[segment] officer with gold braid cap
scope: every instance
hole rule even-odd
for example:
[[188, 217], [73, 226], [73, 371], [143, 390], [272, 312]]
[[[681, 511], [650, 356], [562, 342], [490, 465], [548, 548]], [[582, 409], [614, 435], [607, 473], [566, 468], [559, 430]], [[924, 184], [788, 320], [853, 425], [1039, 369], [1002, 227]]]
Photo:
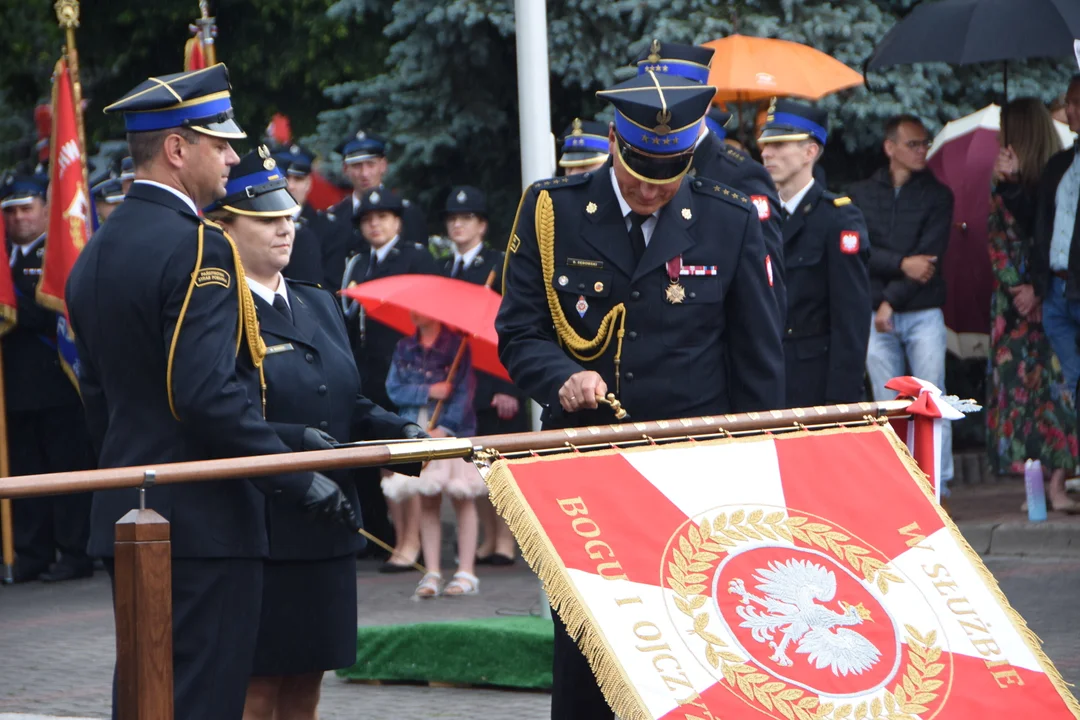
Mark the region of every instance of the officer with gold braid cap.
[[558, 164], [567, 176], [598, 170], [609, 159], [608, 132], [608, 124], [576, 118], [563, 134], [561, 155]]
[[[246, 137], [233, 118], [227, 69], [220, 64], [202, 70], [150, 78], [105, 110], [123, 115], [136, 176], [125, 200], [82, 252], [70, 274], [66, 297], [78, 346], [80, 390], [100, 467], [151, 466], [163, 463], [286, 452], [290, 450], [265, 420], [261, 379], [265, 347], [259, 335], [254, 306], [234, 244], [218, 227], [201, 218], [197, 210], [224, 196], [230, 167], [239, 161], [228, 141]], [[246, 686], [253, 663], [261, 597], [263, 562], [268, 550], [264, 494], [271, 494], [326, 522], [356, 523], [353, 513], [337, 484], [317, 473], [305, 472], [265, 479], [215, 481], [147, 488], [146, 503], [171, 523], [174, 702], [176, 720], [234, 720], [242, 715]], [[140, 502], [136, 489], [94, 493], [89, 554], [103, 558], [112, 576], [114, 524]]]
[[[614, 125], [608, 135], [611, 159], [597, 172], [541, 181], [525, 190], [508, 248], [503, 300], [496, 322], [501, 360], [515, 384], [543, 406], [545, 429], [611, 423], [611, 408], [598, 407], [598, 400], [613, 392], [634, 420], [654, 420], [780, 408], [784, 399], [783, 360], [778, 309], [771, 288], [761, 224], [748, 197], [713, 181], [687, 176], [700, 130], [715, 89], [680, 77], [649, 72], [597, 94], [614, 105]], [[552, 719], [565, 720], [613, 717], [579, 649], [556, 617]]]

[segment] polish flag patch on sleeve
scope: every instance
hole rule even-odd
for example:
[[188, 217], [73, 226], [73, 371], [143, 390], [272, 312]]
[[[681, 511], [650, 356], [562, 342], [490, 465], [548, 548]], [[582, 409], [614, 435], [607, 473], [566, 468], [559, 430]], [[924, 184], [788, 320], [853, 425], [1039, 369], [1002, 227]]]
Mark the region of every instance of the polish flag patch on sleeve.
[[751, 200], [757, 211], [760, 221], [764, 222], [771, 218], [771, 207], [767, 196], [761, 195], [752, 195]]
[[860, 249], [860, 233], [852, 230], [846, 230], [841, 232], [840, 237], [840, 248], [843, 253], [848, 254], [857, 254]]

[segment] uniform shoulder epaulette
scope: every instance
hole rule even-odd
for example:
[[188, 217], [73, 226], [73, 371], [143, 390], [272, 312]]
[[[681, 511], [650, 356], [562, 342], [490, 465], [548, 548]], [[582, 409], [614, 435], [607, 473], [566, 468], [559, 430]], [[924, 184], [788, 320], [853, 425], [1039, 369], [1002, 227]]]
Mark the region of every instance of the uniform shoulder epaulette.
[[745, 195], [738, 191], [725, 185], [703, 178], [692, 180], [691, 185], [692, 190], [699, 193], [712, 196], [728, 202], [733, 205], [747, 209], [752, 208], [749, 198]]
[[724, 155], [736, 163], [741, 163], [748, 159], [748, 156], [744, 153], [733, 147], [725, 143], [724, 150]]
[[532, 186], [535, 191], [557, 189], [579, 185], [585, 183], [592, 177], [592, 173], [582, 173], [576, 175], [557, 177], [535, 182]]
[[852, 204], [852, 200], [847, 196], [837, 196], [832, 199], [832, 202], [835, 207], [841, 207]]
[[322, 290], [328, 290], [318, 283], [310, 281], [298, 279], [289, 278], [285, 278], [287, 284], [292, 285], [298, 285], [307, 286]]
[[204, 224], [214, 229], [224, 233], [224, 228], [219, 224], [204, 217], [201, 219]]

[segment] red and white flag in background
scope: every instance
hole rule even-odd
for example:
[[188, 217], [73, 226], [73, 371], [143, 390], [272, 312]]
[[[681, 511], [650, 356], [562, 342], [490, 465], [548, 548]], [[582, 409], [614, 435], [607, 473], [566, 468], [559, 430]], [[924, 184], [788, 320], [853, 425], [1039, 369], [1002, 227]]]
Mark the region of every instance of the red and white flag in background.
[[494, 502], [507, 519], [557, 609], [588, 658], [609, 703], [623, 720], [695, 720], [760, 717], [781, 720], [987, 720], [1022, 717], [1055, 720], [1080, 717], [1080, 706], [981, 561], [934, 502], [929, 486], [891, 428], [875, 426], [537, 458], [497, 462], [487, 475]]

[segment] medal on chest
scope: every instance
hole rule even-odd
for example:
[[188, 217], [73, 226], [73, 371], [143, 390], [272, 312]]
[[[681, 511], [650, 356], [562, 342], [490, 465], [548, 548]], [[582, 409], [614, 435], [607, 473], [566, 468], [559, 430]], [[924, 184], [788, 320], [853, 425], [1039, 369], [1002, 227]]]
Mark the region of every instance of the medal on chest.
[[686, 295], [686, 290], [681, 284], [680, 279], [680, 275], [682, 268], [682, 258], [681, 255], [667, 262], [666, 267], [669, 283], [665, 290], [665, 300], [670, 304], [680, 304], [684, 302]]

